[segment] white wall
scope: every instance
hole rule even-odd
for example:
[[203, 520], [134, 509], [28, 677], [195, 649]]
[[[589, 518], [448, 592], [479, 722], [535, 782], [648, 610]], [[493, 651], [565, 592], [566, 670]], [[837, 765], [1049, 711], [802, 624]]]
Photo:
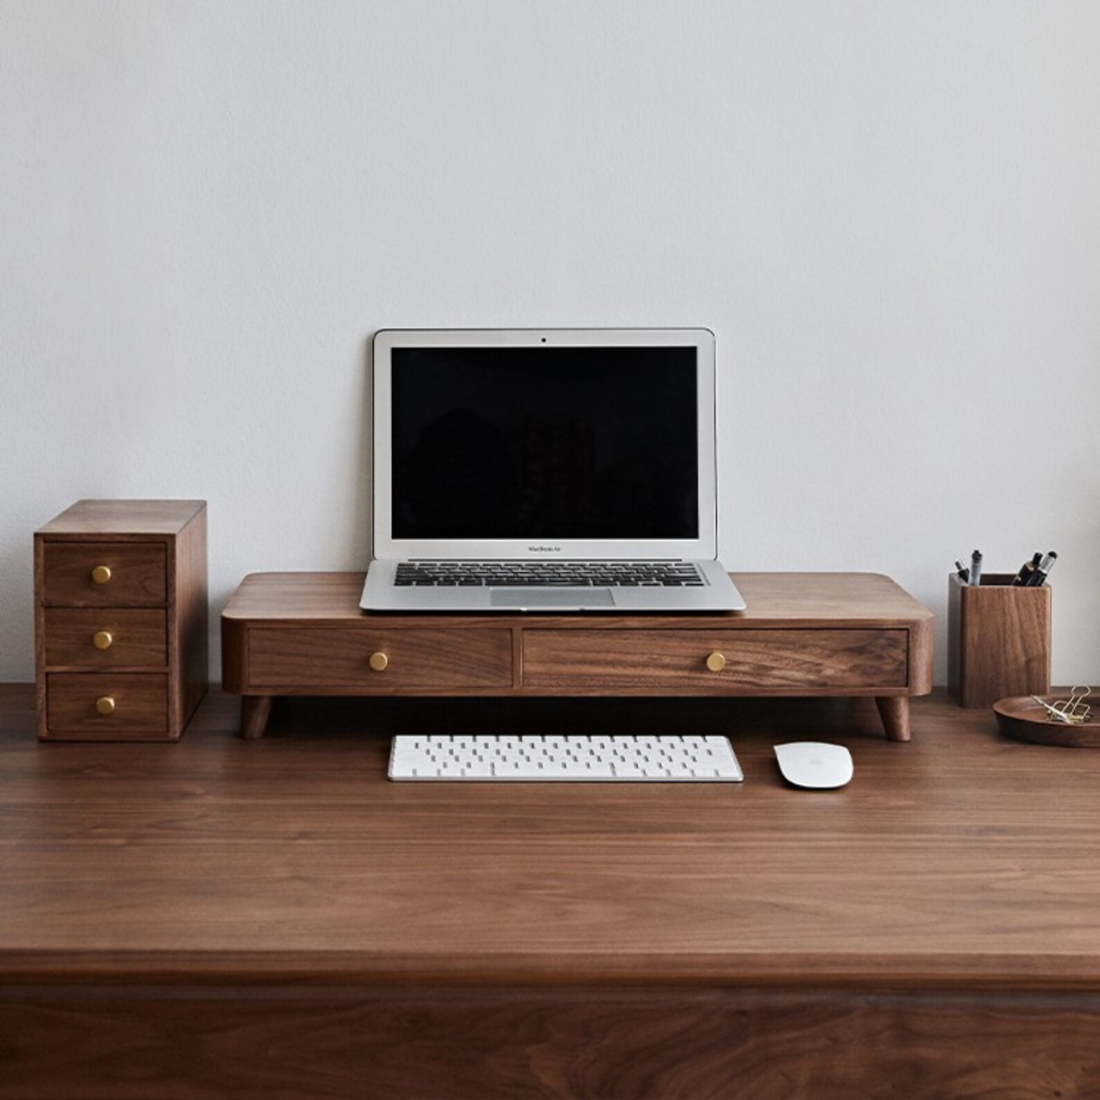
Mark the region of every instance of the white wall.
[[209, 501], [212, 624], [246, 571], [363, 568], [368, 553], [367, 349], [371, 332], [383, 326], [709, 325], [718, 335], [723, 496], [722, 555], [735, 570], [867, 570], [888, 572], [938, 614], [936, 679], [944, 680], [946, 579], [953, 560], [980, 546], [989, 571], [1013, 569], [1035, 550], [1054, 548], [1054, 681], [1100, 682], [1100, 4], [1092, 0], [361, 0], [115, 0], [0, 0], [0, 680], [33, 679], [31, 532], [78, 497], [202, 497]]

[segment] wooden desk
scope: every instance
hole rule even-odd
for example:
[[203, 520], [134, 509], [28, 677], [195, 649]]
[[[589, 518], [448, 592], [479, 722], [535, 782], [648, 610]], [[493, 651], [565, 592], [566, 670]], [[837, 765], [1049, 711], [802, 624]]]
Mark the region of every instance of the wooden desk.
[[[1002, 741], [989, 712], [958, 709], [939, 693], [912, 701], [920, 736], [902, 745], [883, 740], [871, 699], [571, 700], [279, 700], [264, 741], [239, 739], [235, 698], [212, 691], [179, 744], [38, 743], [32, 685], [0, 688], [0, 1098], [215, 1098], [515, 1098], [904, 1097], [908, 1098], [1100, 1096], [1100, 754]], [[742, 785], [454, 785], [387, 782], [388, 733], [411, 728], [705, 732], [731, 728], [746, 778]], [[771, 746], [805, 736], [849, 745], [857, 768], [852, 785], [835, 792], [793, 791], [778, 777]]]
[[273, 698], [287, 695], [454, 696], [682, 696], [874, 696], [888, 737], [896, 741], [910, 738], [909, 697], [931, 691], [933, 615], [886, 575], [862, 573], [757, 573], [733, 575], [749, 606], [743, 613], [645, 616], [557, 614], [431, 615], [364, 614], [358, 606], [364, 578], [362, 573], [266, 573], [247, 576], [222, 612], [223, 686], [242, 696], [242, 734], [248, 738], [262, 737]]

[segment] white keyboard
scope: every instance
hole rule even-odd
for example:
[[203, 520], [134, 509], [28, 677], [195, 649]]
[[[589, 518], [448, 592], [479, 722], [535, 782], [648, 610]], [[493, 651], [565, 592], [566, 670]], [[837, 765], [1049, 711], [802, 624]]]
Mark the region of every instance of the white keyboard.
[[686, 735], [664, 736], [588, 736], [398, 735], [393, 738], [388, 775], [394, 780], [737, 782], [744, 778], [729, 740], [721, 736]]

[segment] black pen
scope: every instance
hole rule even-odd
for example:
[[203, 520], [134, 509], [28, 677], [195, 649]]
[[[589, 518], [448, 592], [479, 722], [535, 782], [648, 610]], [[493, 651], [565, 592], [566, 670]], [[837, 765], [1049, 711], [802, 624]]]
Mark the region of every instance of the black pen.
[[1030, 560], [1023, 564], [1011, 583], [1015, 586], [1028, 586], [1031, 578], [1042, 559], [1042, 555], [1037, 551]]
[[1031, 587], [1035, 587], [1043, 585], [1057, 557], [1057, 553], [1053, 551], [1049, 551], [1041, 560], [1032, 572], [1027, 582], [1027, 586]]
[[975, 586], [979, 585], [980, 581], [982, 564], [982, 555], [980, 551], [974, 550], [972, 554], [971, 563], [971, 567], [969, 573], [969, 584]]
[[956, 560], [957, 574], [964, 584], [968, 583], [969, 577], [969, 571], [960, 561]]

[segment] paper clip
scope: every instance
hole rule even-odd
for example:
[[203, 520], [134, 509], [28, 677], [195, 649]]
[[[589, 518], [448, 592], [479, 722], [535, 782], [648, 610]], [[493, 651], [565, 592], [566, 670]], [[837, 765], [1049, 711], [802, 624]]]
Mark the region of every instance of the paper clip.
[[1049, 720], [1069, 724], [1081, 724], [1089, 721], [1091, 713], [1091, 707], [1082, 701], [1091, 694], [1091, 688], [1074, 686], [1070, 690], [1070, 698], [1049, 703], [1034, 695], [1030, 697], [1046, 710]]

